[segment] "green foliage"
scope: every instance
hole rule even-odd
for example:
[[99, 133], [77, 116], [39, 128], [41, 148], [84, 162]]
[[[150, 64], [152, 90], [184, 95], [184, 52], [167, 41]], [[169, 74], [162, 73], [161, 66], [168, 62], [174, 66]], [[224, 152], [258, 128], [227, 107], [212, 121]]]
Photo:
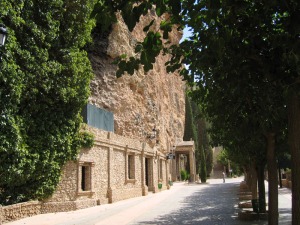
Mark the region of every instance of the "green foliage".
[[[198, 135], [198, 146], [202, 146], [204, 151], [205, 159], [206, 170], [207, 176], [210, 176], [210, 172], [212, 171], [213, 163], [213, 154], [212, 149], [210, 143], [210, 137], [208, 131], [207, 131], [209, 126], [205, 119], [201, 113], [199, 106], [199, 104], [192, 100], [192, 107], [194, 118], [195, 123]], [[202, 164], [201, 163], [201, 152], [201, 148], [197, 148], [199, 149], [198, 153], [196, 153], [196, 160], [198, 160], [198, 165]]]
[[[192, 103], [190, 97], [189, 97], [187, 92], [186, 91], [185, 102], [185, 123], [183, 140], [185, 141], [189, 141], [192, 139], [194, 142], [195, 147], [195, 151], [196, 165], [200, 165], [201, 161], [201, 155], [198, 143], [198, 133], [197, 128], [195, 125], [194, 117], [193, 112]], [[199, 172], [200, 167], [196, 167], [197, 171], [198, 174]]]
[[115, 5], [116, 3], [112, 1], [107, 1], [99, 0], [95, 5], [91, 14], [91, 18], [94, 18], [97, 22], [97, 26], [100, 30], [103, 33], [109, 30], [109, 29], [112, 24], [117, 22], [117, 19], [115, 13], [113, 13], [117, 11], [117, 6]]
[[[180, 27], [186, 26], [191, 28], [192, 32], [191, 37], [178, 45], [160, 49], [165, 53], [171, 53], [172, 57], [167, 64], [167, 71], [171, 72], [179, 68], [184, 64], [188, 65], [188, 69], [182, 69], [181, 74], [189, 83], [193, 83], [196, 77], [198, 86], [194, 90], [193, 96], [201, 105], [201, 109], [205, 117], [212, 124], [212, 139], [215, 144], [221, 144], [239, 156], [244, 152], [244, 162], [248, 160], [266, 159], [264, 135], [268, 133], [286, 134], [287, 117], [289, 121], [290, 148], [292, 153], [292, 161], [295, 168], [300, 164], [299, 149], [299, 126], [295, 124], [299, 121], [299, 80], [300, 76], [299, 61], [299, 28], [300, 2], [295, 0], [289, 1], [216, 1], [204, 0], [200, 1], [185, 0], [180, 1], [182, 8], [179, 18], [175, 11], [169, 10], [172, 6], [177, 5], [178, 1], [165, 1], [165, 6], [159, 1], [152, 1], [156, 6], [156, 12], [160, 15], [166, 10], [170, 15], [169, 20]], [[300, 190], [296, 182], [292, 192]], [[293, 211], [293, 215], [299, 215], [299, 207]], [[152, 67], [147, 65], [147, 69]]]
[[213, 168], [213, 151], [211, 146], [208, 147], [210, 148], [206, 149], [205, 153], [206, 159], [206, 167], [207, 177], [210, 177], [210, 174]]
[[201, 156], [200, 167], [200, 179], [202, 183], [205, 183], [207, 179], [206, 163], [206, 159], [203, 146], [201, 146], [200, 151]]
[[224, 149], [221, 151], [220, 152], [217, 158], [218, 162], [222, 164], [223, 166], [227, 166], [228, 164], [228, 157], [229, 159], [227, 151]]
[[232, 175], [236, 175], [238, 176], [242, 175], [243, 171], [243, 168], [241, 168], [245, 165], [250, 164], [249, 157], [247, 157], [247, 153], [245, 151], [244, 155], [243, 153], [240, 154], [223, 148], [220, 152], [217, 159], [219, 163], [220, 163], [224, 166], [227, 167], [229, 162], [230, 162], [230, 166], [232, 170]]
[[193, 102], [189, 96], [187, 91], [186, 95], [186, 99], [185, 122], [185, 127], [183, 140], [187, 141], [191, 139], [195, 140], [195, 153], [197, 169], [197, 174], [205, 174], [205, 180], [209, 174], [212, 169], [213, 163], [213, 158], [211, 146], [209, 144], [209, 137], [206, 131], [207, 126], [205, 120], [201, 116], [198, 107], [197, 103]]
[[0, 7], [0, 23], [6, 24], [9, 34], [5, 49], [1, 49], [2, 55], [0, 78], [0, 101], [6, 107], [1, 107], [0, 126], [0, 172], [1, 176], [0, 183], [0, 203], [5, 205], [32, 199], [42, 199], [51, 195], [59, 181], [62, 167], [67, 161], [75, 158], [79, 148], [79, 131], [81, 120], [80, 112], [89, 95], [89, 84], [92, 77], [92, 70], [86, 52], [82, 49], [90, 39], [90, 34], [94, 24], [93, 20], [88, 20], [94, 4], [94, 0], [68, 1], [59, 0], [37, 1], [16, 1], [2, 0]]
[[[141, 42], [137, 42], [135, 50], [136, 56], [128, 58], [126, 56], [117, 58], [114, 63], [118, 65], [117, 77], [122, 76], [126, 72], [131, 75], [133, 75], [135, 70], [138, 70], [140, 65], [143, 65], [144, 71], [147, 72], [152, 69], [156, 58], [159, 54], [168, 51], [163, 45], [163, 39], [167, 40], [171, 31], [175, 27], [174, 24], [176, 24], [178, 30], [183, 28], [176, 22], [181, 20], [180, 12], [181, 10], [181, 5], [180, 0], [165, 0], [143, 1], [135, 1], [131, 0], [123, 1], [118, 1], [98, 0], [92, 13], [91, 17], [96, 19], [98, 28], [103, 32], [108, 31], [112, 24], [117, 22], [117, 18], [114, 12], [120, 12], [123, 19], [131, 32], [139, 21], [141, 16], [150, 13], [148, 12], [155, 13], [159, 17], [166, 13], [173, 13], [175, 15], [171, 21], [162, 20], [160, 24], [160, 29], [159, 31], [151, 29], [156, 22], [154, 19], [147, 25], [143, 29], [146, 34], [145, 39]], [[173, 66], [169, 65], [168, 71], [172, 70], [179, 69], [179, 66]]]
[[186, 170], [182, 170], [180, 171], [181, 179], [181, 180], [186, 181], [184, 180], [188, 180], [190, 176], [188, 172]]
[[185, 110], [185, 126], [183, 140], [186, 141], [194, 140], [195, 144], [195, 148], [198, 149], [198, 139], [197, 130], [195, 125], [193, 112], [191, 104], [191, 100], [189, 97], [187, 93], [186, 92], [185, 101], [186, 99]]
[[79, 138], [80, 146], [83, 148], [89, 148], [93, 147], [94, 143], [94, 135], [91, 133], [84, 131], [85, 132], [80, 132], [79, 134]]
[[[178, 1], [164, 1], [164, 5], [159, 1], [154, 1], [156, 13], [160, 16], [164, 11], [170, 14], [169, 20], [161, 23], [164, 38], [172, 25], [177, 24], [181, 27], [186, 26], [191, 27], [192, 33], [191, 37], [183, 42], [178, 46], [159, 47], [161, 43], [157, 45], [161, 51], [173, 54], [167, 65], [167, 70], [171, 72], [181, 68], [182, 63], [189, 65], [188, 70], [183, 69], [181, 73], [191, 84], [197, 78], [198, 88], [194, 89], [194, 98], [201, 103], [201, 110], [205, 113], [205, 117], [211, 122], [214, 130], [220, 130], [212, 137], [214, 142], [218, 142], [228, 146], [239, 145], [252, 136], [250, 143], [255, 143], [255, 139], [260, 138], [257, 142], [261, 144], [263, 133], [273, 129], [280, 130], [286, 123], [285, 119], [286, 114], [284, 95], [286, 88], [291, 88], [290, 84], [296, 82], [299, 77], [297, 42], [297, 23], [295, 19], [299, 13], [299, 3], [292, 1], [287, 4], [278, 3], [244, 2], [240, 4], [233, 2], [217, 2], [213, 4], [207, 0], [196, 2], [188, 0], [179, 2], [182, 7], [177, 7]], [[118, 73], [118, 77], [125, 71], [133, 72], [141, 62], [139, 56], [121, 64], [121, 68]], [[143, 47], [139, 46], [137, 51], [145, 60], [147, 72], [152, 66], [153, 60], [147, 60], [147, 51], [142, 51]], [[255, 154], [261, 155], [261, 148], [255, 147]], [[144, 31], [148, 31], [154, 22], [152, 21]], [[151, 58], [156, 56], [149, 50]], [[154, 48], [155, 41], [150, 48]], [[246, 148], [252, 152], [251, 148]]]
[[117, 77], [121, 77], [124, 72], [126, 72], [131, 75], [133, 75], [135, 70], [138, 70], [140, 64], [144, 66], [144, 71], [147, 72], [152, 69], [156, 59], [162, 49], [162, 42], [160, 33], [158, 32], [149, 31], [146, 37], [143, 42], [137, 44], [135, 49], [135, 53], [141, 56], [138, 58], [131, 57], [128, 59], [121, 57], [115, 60], [115, 64], [118, 64]]
[[[119, 59], [117, 76], [121, 76], [125, 70], [132, 75], [142, 64], [146, 72], [152, 69], [156, 57], [161, 53], [173, 54], [167, 64], [167, 71], [172, 72], [182, 68], [182, 63], [189, 65], [188, 69], [182, 69], [181, 74], [191, 84], [197, 77], [197, 88], [193, 89], [194, 101], [200, 105], [204, 116], [212, 125], [212, 141], [217, 144], [222, 144], [239, 157], [238, 162], [245, 163], [252, 157], [259, 159], [265, 159], [263, 135], [270, 130], [281, 134], [281, 141], [286, 141], [285, 134], [292, 134], [293, 130], [286, 131], [286, 113], [287, 97], [299, 94], [299, 1], [278, 2], [245, 1], [241, 2], [227, 1], [220, 2], [183, 0], [125, 1], [98, 0], [93, 11], [95, 2], [91, 0], [69, 1], [64, 0], [28, 1], [17, 1], [2, 0], [0, 4], [0, 22], [8, 26], [9, 38], [5, 47], [0, 50], [2, 56], [0, 76], [1, 124], [0, 144], [1, 164], [1, 203], [16, 202], [32, 198], [40, 198], [48, 196], [57, 184], [61, 166], [76, 154], [78, 146], [78, 133], [80, 121], [79, 111], [87, 99], [91, 69], [86, 53], [82, 50], [86, 42], [90, 40], [90, 34], [94, 24], [93, 18], [97, 19], [97, 25], [105, 32], [116, 20], [115, 12], [119, 11], [131, 31], [139, 20], [140, 15], [154, 11], [158, 16], [168, 13], [169, 19], [161, 22], [159, 31], [151, 29], [156, 21], [151, 21], [145, 28], [146, 38], [136, 45], [136, 57]], [[170, 46], [167, 40], [170, 29], [176, 25], [180, 31], [184, 26], [192, 27], [192, 36], [177, 46]], [[296, 121], [288, 121], [294, 125]]]

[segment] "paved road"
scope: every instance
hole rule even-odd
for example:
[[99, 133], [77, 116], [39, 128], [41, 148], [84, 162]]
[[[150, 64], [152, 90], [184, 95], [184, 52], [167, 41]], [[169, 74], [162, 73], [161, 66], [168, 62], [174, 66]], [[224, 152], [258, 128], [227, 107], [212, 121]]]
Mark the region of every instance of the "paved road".
[[[36, 216], [5, 224], [6, 225], [120, 225], [124, 224], [131, 225], [159, 225], [174, 225], [189, 224], [212, 225], [258, 225], [267, 224], [267, 221], [244, 222], [237, 219], [237, 214], [239, 210], [237, 207], [238, 201], [238, 189], [241, 178], [227, 179], [226, 183], [222, 183], [222, 179], [214, 179], [208, 180], [209, 184], [193, 184], [175, 183], [170, 190], [141, 197], [126, 200], [114, 203], [76, 211], [38, 215]], [[280, 224], [286, 225], [291, 224], [291, 195], [289, 189], [281, 189], [279, 198], [280, 216]]]

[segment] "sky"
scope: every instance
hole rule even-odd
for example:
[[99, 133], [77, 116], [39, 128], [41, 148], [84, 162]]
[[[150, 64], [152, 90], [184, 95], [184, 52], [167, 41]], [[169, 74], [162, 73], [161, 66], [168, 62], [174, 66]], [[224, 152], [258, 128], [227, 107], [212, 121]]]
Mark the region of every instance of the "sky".
[[182, 41], [189, 36], [190, 36], [191, 32], [188, 30], [191, 28], [185, 27], [183, 31], [183, 36], [181, 40]]

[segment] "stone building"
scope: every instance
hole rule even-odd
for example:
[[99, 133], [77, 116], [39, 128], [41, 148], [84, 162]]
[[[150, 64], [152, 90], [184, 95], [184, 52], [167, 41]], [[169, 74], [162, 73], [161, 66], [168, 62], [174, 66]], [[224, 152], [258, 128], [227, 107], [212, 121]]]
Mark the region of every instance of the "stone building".
[[[76, 160], [68, 162], [64, 167], [60, 183], [52, 196], [42, 202], [23, 203], [13, 206], [0, 207], [0, 223], [14, 220], [34, 214], [74, 210], [118, 201], [129, 198], [146, 195], [150, 192], [155, 192], [170, 189], [170, 181], [177, 181], [182, 163], [188, 163], [192, 182], [196, 179], [194, 143], [182, 141], [184, 131], [185, 109], [185, 83], [178, 73], [169, 74], [166, 72], [165, 63], [168, 59], [168, 55], [159, 55], [153, 69], [145, 74], [142, 68], [132, 76], [126, 75], [116, 79], [116, 65], [111, 64], [115, 58], [124, 53], [130, 56], [134, 54], [134, 44], [144, 38], [143, 27], [156, 17], [153, 12], [141, 19], [133, 32], [129, 32], [121, 18], [112, 28], [110, 34], [106, 37], [94, 36], [94, 46], [88, 53], [96, 76], [90, 84], [91, 92], [88, 110], [106, 110], [102, 124], [111, 123], [105, 128], [95, 126], [100, 121], [90, 122], [91, 118], [86, 118], [87, 125], [83, 129], [93, 133], [95, 137], [95, 145], [89, 149], [82, 149]], [[170, 35], [170, 43], [179, 43], [182, 34], [175, 30]], [[152, 28], [157, 30], [160, 20]], [[183, 162], [180, 156], [186, 156]], [[175, 156], [170, 158], [170, 153]]]
[[188, 171], [190, 176], [189, 179], [190, 182], [198, 182], [199, 180], [196, 173], [196, 165], [195, 150], [194, 141], [190, 140], [192, 141], [182, 141], [177, 144], [174, 149], [174, 153], [175, 159], [169, 162], [172, 164], [171, 168], [171, 174], [173, 181], [181, 180], [180, 173], [181, 170], [185, 170]]
[[[65, 167], [61, 182], [53, 196], [46, 201], [43, 207], [45, 211], [51, 212], [80, 208], [88, 207], [100, 204], [110, 203], [129, 198], [146, 195], [150, 192], [155, 192], [170, 188], [169, 181], [176, 181], [179, 175], [180, 159], [179, 155], [186, 155], [189, 162], [189, 168], [191, 175], [191, 180], [195, 181], [195, 168], [194, 145], [193, 141], [187, 143], [182, 141], [184, 129], [185, 109], [185, 83], [178, 73], [168, 74], [164, 64], [168, 60], [168, 56], [159, 55], [153, 69], [145, 74], [142, 68], [132, 76], [125, 74], [120, 78], [116, 78], [116, 66], [111, 63], [118, 56], [124, 53], [133, 56], [134, 44], [144, 38], [143, 27], [156, 17], [153, 12], [141, 19], [133, 32], [129, 32], [121, 17], [105, 40], [94, 37], [95, 45], [89, 55], [96, 76], [91, 83], [91, 96], [88, 104], [100, 109], [104, 109], [113, 114], [112, 125], [113, 129], [109, 131], [93, 128], [93, 124], [84, 128], [95, 135], [95, 146], [90, 149], [83, 149], [79, 155], [77, 161], [69, 162]], [[178, 44], [182, 34], [174, 30], [170, 35], [170, 41]], [[168, 159], [167, 155], [171, 152], [175, 144], [175, 159]], [[159, 22], [152, 29], [158, 29]], [[103, 121], [108, 122], [109, 118]]]
[[69, 162], [64, 168], [61, 181], [55, 193], [43, 203], [43, 211], [48, 212], [67, 211], [94, 206], [100, 204], [104, 204], [111, 203], [129, 198], [147, 195], [149, 191], [154, 193], [169, 188], [169, 164], [164, 154], [144, 142], [134, 139], [127, 138], [113, 133], [86, 126], [85, 129], [95, 134], [95, 145], [90, 149], [82, 149], [76, 161]]

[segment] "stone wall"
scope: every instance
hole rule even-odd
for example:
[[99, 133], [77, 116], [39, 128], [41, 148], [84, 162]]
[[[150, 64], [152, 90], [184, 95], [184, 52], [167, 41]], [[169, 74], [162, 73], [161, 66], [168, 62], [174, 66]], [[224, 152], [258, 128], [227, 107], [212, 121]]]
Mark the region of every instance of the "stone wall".
[[[162, 151], [167, 152], [178, 140], [182, 140], [184, 129], [185, 105], [185, 83], [178, 73], [167, 74], [165, 64], [169, 57], [168, 55], [159, 55], [153, 69], [146, 74], [144, 73], [143, 69], [138, 70], [133, 76], [128, 75], [124, 75], [120, 78], [116, 79], [116, 65], [112, 64], [113, 60], [120, 55], [125, 53], [129, 56], [134, 55], [134, 47], [137, 41], [142, 41], [145, 35], [142, 28], [149, 23], [153, 18], [157, 19], [153, 26], [153, 30], [157, 30], [160, 22], [156, 17], [155, 13], [151, 12], [146, 16], [142, 17], [133, 32], [130, 32], [120, 17], [118, 23], [114, 24], [111, 32], [106, 38], [94, 37], [95, 47], [90, 51], [89, 55], [95, 75], [95, 77], [91, 83], [91, 96], [88, 101], [92, 104], [105, 109], [114, 113], [114, 121], [115, 133], [122, 136], [135, 138], [141, 141], [147, 141], [147, 135], [150, 134], [154, 127], [159, 130], [157, 138], [159, 144], [158, 148]], [[169, 41], [174, 44], [178, 44], [182, 34], [175, 30], [170, 33]]]
[[30, 201], [32, 202], [28, 202], [2, 207], [0, 204], [0, 224], [7, 222], [13, 221], [19, 219], [32, 216], [37, 215], [41, 213], [41, 203], [37, 201]]
[[[145, 143], [138, 140], [123, 137], [110, 132], [106, 132], [98, 129], [86, 126], [87, 130], [95, 134], [96, 140], [95, 146], [90, 149], [83, 149], [80, 153], [76, 162], [69, 162], [66, 166], [63, 173], [61, 182], [56, 191], [51, 198], [47, 200], [47, 203], [53, 202], [55, 204], [59, 204], [59, 202], [78, 201], [93, 199], [99, 204], [105, 204], [133, 197], [142, 196], [145, 185], [145, 178], [143, 181], [141, 176], [145, 177], [145, 167], [145, 156], [149, 157], [154, 161], [152, 170], [153, 172], [153, 180], [154, 186], [157, 186], [158, 180], [158, 162], [157, 158], [161, 155], [164, 163], [166, 162], [165, 156], [161, 152], [157, 151], [156, 147], [152, 148]], [[80, 167], [77, 162], [88, 163], [92, 163], [92, 190], [88, 191], [84, 191], [80, 190]], [[134, 155], [134, 179], [128, 179], [128, 155]], [[167, 167], [163, 167], [164, 173], [163, 181], [167, 186]]]
[[[50, 213], [75, 210], [118, 201], [139, 196], [147, 195], [149, 191], [154, 192], [169, 189], [169, 163], [166, 159], [166, 156], [158, 150], [156, 146], [152, 147], [146, 143], [135, 139], [127, 138], [105, 131], [90, 127], [86, 125], [83, 129], [95, 134], [95, 145], [89, 149], [82, 149], [78, 155], [77, 160], [68, 162], [63, 168], [61, 180], [56, 190], [52, 196], [42, 202], [28, 202], [4, 207], [0, 207], [0, 222], [7, 222], [42, 213]], [[90, 182], [88, 190], [82, 190], [82, 166], [90, 166], [90, 173], [91, 177], [85, 181]], [[134, 179], [128, 179], [128, 155], [133, 155], [134, 159]], [[151, 173], [146, 177], [146, 157], [149, 161], [148, 170]], [[160, 181], [163, 185], [162, 190], [157, 188]], [[148, 179], [149, 186], [146, 185], [146, 179]]]

